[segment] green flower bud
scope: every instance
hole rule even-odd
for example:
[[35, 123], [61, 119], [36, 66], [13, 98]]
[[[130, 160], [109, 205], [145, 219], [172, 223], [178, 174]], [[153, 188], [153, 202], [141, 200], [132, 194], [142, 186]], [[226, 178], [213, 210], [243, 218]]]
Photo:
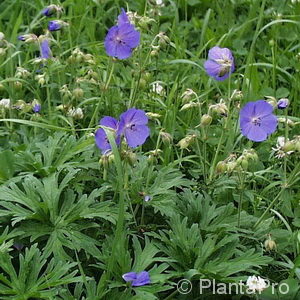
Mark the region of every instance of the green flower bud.
[[200, 125], [204, 127], [207, 126], [209, 126], [210, 125], [212, 121], [212, 117], [208, 114], [204, 114], [201, 118], [201, 120]]
[[226, 172], [227, 170], [227, 165], [225, 161], [219, 161], [216, 166], [216, 173], [218, 174], [222, 174]]
[[295, 149], [295, 143], [292, 142], [292, 141], [288, 141], [282, 146], [282, 150], [285, 152], [294, 151]]
[[168, 145], [171, 144], [173, 139], [171, 135], [168, 133], [164, 131], [160, 131], [160, 136], [164, 144]]
[[14, 88], [19, 91], [22, 90], [23, 84], [19, 81], [15, 81], [13, 84]]
[[73, 91], [73, 96], [77, 99], [81, 99], [84, 95], [84, 91], [80, 88], [75, 88]]

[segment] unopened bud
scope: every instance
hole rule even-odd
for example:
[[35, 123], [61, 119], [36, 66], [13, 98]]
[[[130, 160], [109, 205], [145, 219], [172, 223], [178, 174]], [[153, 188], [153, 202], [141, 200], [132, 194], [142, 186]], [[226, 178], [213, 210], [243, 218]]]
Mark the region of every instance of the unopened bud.
[[285, 152], [294, 151], [295, 149], [295, 143], [294, 143], [291, 141], [286, 141], [284, 145], [282, 146], [282, 150]]
[[79, 99], [83, 97], [84, 93], [84, 91], [80, 88], [75, 88], [73, 91], [73, 96], [77, 99]]
[[170, 134], [164, 131], [160, 131], [160, 136], [164, 144], [170, 145], [168, 144], [172, 143], [173, 138], [172, 137]]
[[226, 162], [222, 161], [219, 161], [216, 166], [216, 171], [218, 174], [222, 174], [226, 172], [227, 170], [227, 166]]
[[23, 86], [21, 82], [19, 81], [15, 81], [13, 84], [15, 89], [17, 90], [21, 90]]
[[177, 145], [178, 146], [182, 149], [185, 149], [189, 147], [194, 141], [196, 139], [196, 135], [194, 134], [192, 135], [188, 135], [179, 141]]
[[273, 239], [272, 241], [270, 234], [269, 237], [264, 243], [265, 249], [268, 251], [276, 250], [277, 246], [276, 242]]
[[212, 117], [208, 114], [204, 114], [201, 118], [201, 120], [200, 125], [204, 127], [207, 126], [209, 126], [210, 125], [212, 121]]

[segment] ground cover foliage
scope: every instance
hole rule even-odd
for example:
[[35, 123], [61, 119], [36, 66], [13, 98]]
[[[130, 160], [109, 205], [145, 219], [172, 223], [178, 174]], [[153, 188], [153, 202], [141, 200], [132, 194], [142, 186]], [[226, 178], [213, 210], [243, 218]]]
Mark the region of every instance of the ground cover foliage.
[[[0, 73], [0, 218], [0, 299], [87, 299], [144, 299], [300, 299], [300, 275], [300, 125], [300, 49], [300, 2], [287, 0], [230, 0], [226, 1], [190, 0], [139, 0], [135, 1], [89, 0], [44, 1], [2, 0], [0, 4]], [[201, 278], [225, 284], [245, 282], [242, 291], [229, 295], [215, 295], [211, 286], [200, 293]], [[257, 287], [253, 294], [245, 294], [248, 276], [257, 276], [277, 285], [274, 289]], [[229, 48], [218, 59], [211, 57], [214, 47]], [[187, 279], [193, 286], [187, 293], [181, 282]], [[283, 282], [288, 286], [288, 292], [278, 288]], [[120, 41], [116, 31], [127, 38]], [[113, 40], [106, 40], [109, 31]]]

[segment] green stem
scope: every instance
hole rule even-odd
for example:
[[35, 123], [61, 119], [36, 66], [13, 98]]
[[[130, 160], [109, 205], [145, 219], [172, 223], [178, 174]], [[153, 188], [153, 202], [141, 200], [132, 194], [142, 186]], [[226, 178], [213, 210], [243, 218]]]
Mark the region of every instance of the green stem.
[[[91, 128], [98, 113], [100, 108], [101, 102], [101, 100], [99, 100], [99, 102], [97, 104], [96, 109], [95, 109], [90, 122], [88, 128]], [[104, 91], [106, 92], [110, 83], [113, 73], [115, 64], [113, 63], [111, 68], [109, 76], [104, 87]]]

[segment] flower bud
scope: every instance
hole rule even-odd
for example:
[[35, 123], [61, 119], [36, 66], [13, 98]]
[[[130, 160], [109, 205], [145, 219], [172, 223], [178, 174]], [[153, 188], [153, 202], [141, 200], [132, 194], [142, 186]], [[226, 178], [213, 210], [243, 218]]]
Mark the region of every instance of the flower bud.
[[267, 102], [273, 106], [275, 109], [277, 106], [277, 102], [276, 98], [275, 98], [272, 96], [266, 96], [267, 100]]
[[45, 74], [40, 74], [42, 75], [37, 75], [35, 76], [35, 80], [37, 80], [38, 84], [41, 86], [43, 86], [46, 82]]
[[271, 239], [271, 235], [270, 234], [268, 238], [264, 243], [265, 249], [268, 251], [276, 250], [277, 246], [276, 242], [275, 241]]
[[17, 100], [16, 103], [11, 107], [18, 110], [24, 110], [26, 106], [26, 102], [23, 100]]
[[277, 107], [279, 109], [283, 109], [287, 108], [289, 104], [289, 100], [286, 98], [280, 98], [282, 99], [278, 100]]
[[168, 133], [164, 131], [160, 131], [160, 133], [159, 133], [162, 140], [164, 144], [168, 145], [172, 143], [173, 139], [171, 135]]
[[219, 103], [212, 105], [209, 106], [209, 111], [212, 110], [212, 111], [224, 116], [227, 116], [228, 110], [226, 103], [225, 105], [223, 98]]
[[38, 41], [38, 37], [34, 34], [24, 34], [26, 35], [22, 35], [18, 36], [18, 40], [23, 41], [26, 43], [33, 43]]
[[181, 96], [183, 103], [184, 103], [188, 101], [193, 97], [197, 97], [197, 95], [192, 89], [188, 88]]
[[147, 112], [146, 114], [148, 118], [152, 120], [157, 119], [161, 117], [161, 115], [157, 113]]
[[4, 56], [6, 53], [6, 49], [4, 48], [0, 48], [0, 56]]
[[158, 41], [159, 45], [164, 46], [165, 46], [170, 43], [170, 39], [169, 38], [164, 32], [160, 32], [157, 36], [158, 37]]
[[197, 107], [201, 104], [193, 102], [189, 102], [189, 103], [183, 105], [181, 109], [179, 110], [182, 111], [192, 108]]
[[83, 112], [81, 108], [70, 108], [68, 111], [67, 115], [75, 119], [82, 119], [84, 116]]
[[179, 141], [177, 145], [178, 146], [182, 149], [186, 149], [193, 143], [196, 138], [196, 135], [194, 134], [190, 135], [188, 135]]
[[291, 141], [286, 141], [282, 147], [282, 150], [285, 152], [294, 151], [295, 149], [295, 143], [294, 143]]
[[83, 97], [84, 93], [84, 91], [80, 88], [75, 88], [73, 91], [73, 96], [77, 99], [79, 99]]
[[10, 103], [11, 103], [10, 99], [1, 99], [0, 102], [0, 108], [2, 108], [9, 109], [10, 107]]
[[237, 101], [241, 101], [243, 99], [243, 95], [242, 91], [238, 90], [235, 89], [232, 94], [231, 97], [232, 100]]
[[0, 92], [5, 91], [5, 87], [1, 82], [0, 85]]
[[22, 90], [23, 84], [19, 81], [14, 81], [14, 83], [13, 84], [15, 89], [19, 91], [20, 90]]
[[219, 161], [216, 166], [216, 173], [218, 174], [222, 174], [226, 172], [227, 170], [227, 165], [225, 161]]
[[212, 117], [208, 114], [204, 114], [201, 118], [201, 120], [200, 125], [204, 127], [208, 126], [210, 125], [212, 121]]
[[137, 155], [133, 152], [129, 150], [127, 151], [123, 151], [122, 154], [123, 159], [127, 162], [132, 166], [137, 162]]
[[32, 74], [27, 70], [23, 68], [19, 67], [18, 67], [16, 72], [16, 76], [17, 78], [21, 78], [25, 79], [27, 78]]

